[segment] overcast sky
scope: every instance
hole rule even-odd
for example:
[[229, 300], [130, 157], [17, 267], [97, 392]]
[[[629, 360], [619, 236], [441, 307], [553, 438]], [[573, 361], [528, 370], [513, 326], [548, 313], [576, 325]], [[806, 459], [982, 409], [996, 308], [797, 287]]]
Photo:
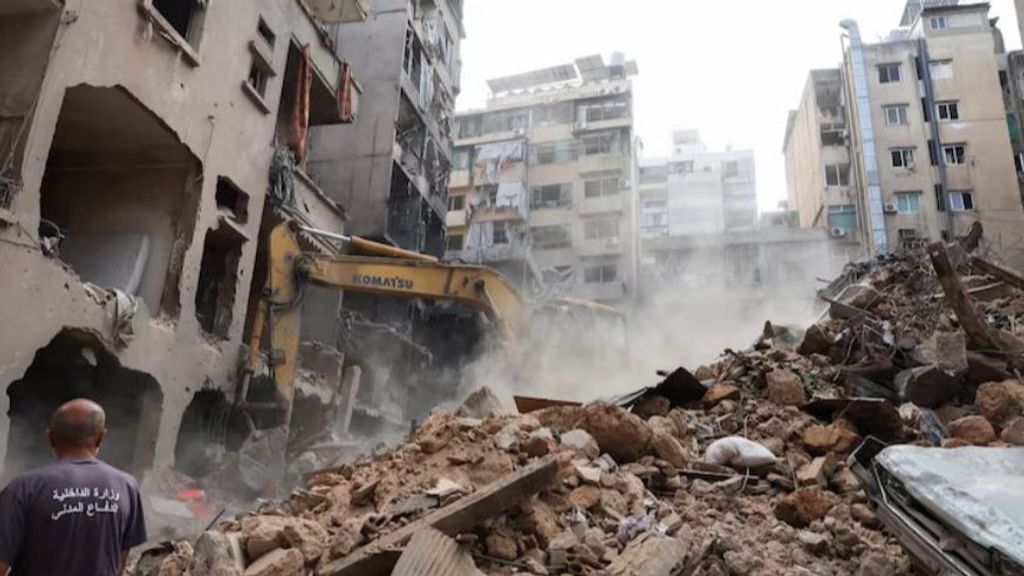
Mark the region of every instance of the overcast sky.
[[[839, 22], [846, 17], [858, 20], [865, 40], [874, 40], [898, 25], [905, 0], [718, 0], [465, 0], [466, 38], [462, 46], [462, 91], [457, 104], [459, 110], [484, 107], [488, 96], [487, 79], [570, 62], [581, 56], [618, 51], [639, 62], [640, 75], [635, 78], [636, 131], [644, 142], [647, 156], [667, 155], [673, 129], [698, 128], [711, 147], [754, 148], [758, 173], [758, 192], [762, 209], [773, 209], [785, 196], [785, 170], [782, 149], [788, 109], [796, 108], [810, 68], [836, 67], [841, 58]], [[1012, 0], [992, 0], [992, 16], [998, 16], [1010, 50], [1021, 46]]]

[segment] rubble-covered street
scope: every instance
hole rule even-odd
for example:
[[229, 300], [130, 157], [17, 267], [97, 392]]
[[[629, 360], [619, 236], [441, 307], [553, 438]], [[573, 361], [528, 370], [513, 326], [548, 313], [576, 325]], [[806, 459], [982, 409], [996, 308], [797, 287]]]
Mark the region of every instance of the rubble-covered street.
[[435, 410], [404, 445], [377, 451], [373, 456], [313, 474], [279, 506], [268, 503], [251, 513], [221, 522], [192, 545], [183, 543], [146, 553], [135, 572], [138, 576], [217, 575], [529, 574], [690, 575], [848, 574], [878, 576], [914, 573], [908, 553], [882, 526], [847, 458], [866, 438], [950, 450], [971, 446], [1024, 446], [1024, 387], [1016, 377], [1024, 315], [1024, 278], [969, 254], [962, 245], [936, 246], [853, 265], [821, 295], [833, 303], [821, 321], [805, 330], [769, 325], [748, 351], [726, 351], [715, 361], [690, 371], [680, 367], [657, 385], [619, 398], [585, 404], [518, 398], [521, 408], [549, 405], [522, 415], [482, 387], [454, 411]]

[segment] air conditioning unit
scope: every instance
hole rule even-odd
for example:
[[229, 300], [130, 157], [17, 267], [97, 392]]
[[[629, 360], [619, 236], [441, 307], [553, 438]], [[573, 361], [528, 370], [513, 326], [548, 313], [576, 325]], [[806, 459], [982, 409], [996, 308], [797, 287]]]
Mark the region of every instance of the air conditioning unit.
[[899, 211], [898, 207], [894, 202], [890, 202], [885, 204], [883, 209], [886, 214], [897, 214]]
[[832, 238], [839, 239], [846, 238], [848, 234], [847, 230], [840, 228], [836, 227], [831, 229], [830, 233]]

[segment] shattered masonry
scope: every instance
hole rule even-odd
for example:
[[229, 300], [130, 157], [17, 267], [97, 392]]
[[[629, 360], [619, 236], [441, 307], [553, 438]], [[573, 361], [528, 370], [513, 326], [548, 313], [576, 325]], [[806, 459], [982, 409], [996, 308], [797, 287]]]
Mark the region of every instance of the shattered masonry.
[[[0, 222], [0, 293], [0, 386], [0, 475], [5, 477], [38, 463], [49, 451], [34, 444], [51, 408], [71, 394], [92, 396], [107, 404], [114, 443], [104, 452], [110, 461], [137, 474], [172, 462], [186, 407], [233, 393], [248, 314], [262, 281], [256, 260], [262, 233], [285, 216], [319, 229], [342, 233], [345, 212], [315, 185], [301, 160], [284, 173], [291, 197], [267, 197], [274, 151], [301, 143], [320, 126], [352, 121], [353, 105], [351, 71], [344, 67], [325, 31], [299, 0], [277, 1], [172, 3], [119, 1], [77, 3], [4, 3], [0, 14]], [[296, 100], [306, 99], [304, 113], [296, 115]], [[310, 71], [302, 89], [298, 71]]]
[[[224, 574], [276, 573], [304, 569], [325, 576], [440, 574], [770, 575], [774, 574], [884, 576], [914, 574], [909, 553], [887, 528], [856, 474], [856, 452], [874, 440], [942, 450], [966, 446], [1024, 447], [1024, 384], [1014, 378], [1024, 350], [1024, 276], [970, 253], [978, 237], [972, 241], [895, 254], [852, 265], [822, 293], [832, 307], [818, 323], [804, 330], [769, 325], [748, 351], [730, 351], [692, 373], [680, 367], [659, 384], [619, 398], [585, 405], [517, 397], [522, 414], [506, 409], [487, 388], [476, 391], [454, 412], [435, 410], [405, 445], [308, 475], [307, 487], [295, 490], [280, 509], [270, 506], [223, 521], [199, 540], [223, 539], [234, 544], [214, 553], [185, 545], [151, 552], [138, 576], [185, 574], [181, 567], [214, 564], [233, 567]], [[987, 523], [1010, 522], [1015, 511], [985, 508], [974, 512]]]

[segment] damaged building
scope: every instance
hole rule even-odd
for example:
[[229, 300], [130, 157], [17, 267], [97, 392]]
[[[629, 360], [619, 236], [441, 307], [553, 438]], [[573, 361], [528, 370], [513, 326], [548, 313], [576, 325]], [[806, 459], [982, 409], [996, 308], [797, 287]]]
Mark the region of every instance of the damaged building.
[[[336, 41], [303, 0], [229, 0], [173, 2], [158, 0], [96, 2], [19, 0], [0, 4], [0, 261], [3, 298], [0, 341], [0, 475], [7, 476], [45, 462], [50, 455], [41, 433], [54, 407], [73, 397], [89, 397], [107, 406], [111, 435], [103, 451], [108, 462], [137, 474], [172, 463], [184, 444], [200, 440], [204, 413], [234, 396], [243, 348], [266, 273], [263, 250], [268, 229], [285, 220], [341, 234], [346, 218], [341, 205], [324, 193], [306, 159], [309, 134], [320, 127], [353, 121], [359, 93], [350, 68], [336, 53]], [[345, 3], [344, 18], [362, 18], [357, 3]], [[340, 295], [331, 294], [324, 305], [337, 308]], [[310, 239], [308, 249], [330, 250]]]

